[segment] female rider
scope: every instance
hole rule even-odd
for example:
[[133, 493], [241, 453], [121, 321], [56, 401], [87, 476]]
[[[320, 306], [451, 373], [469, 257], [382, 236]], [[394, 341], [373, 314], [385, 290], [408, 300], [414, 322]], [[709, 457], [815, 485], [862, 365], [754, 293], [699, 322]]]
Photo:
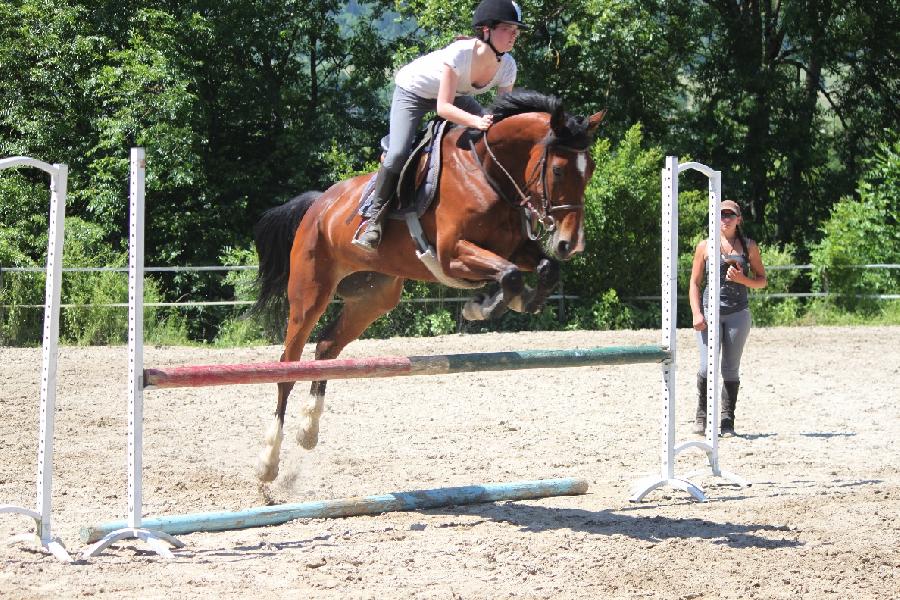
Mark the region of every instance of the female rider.
[[477, 37], [459, 39], [444, 48], [421, 57], [401, 68], [396, 76], [390, 115], [389, 146], [377, 174], [369, 214], [373, 215], [364, 230], [352, 243], [373, 252], [382, 239], [382, 226], [390, 199], [396, 188], [400, 173], [409, 154], [416, 133], [425, 114], [433, 110], [441, 117], [459, 125], [484, 131], [491, 126], [493, 119], [473, 96], [497, 87], [499, 94], [511, 91], [516, 80], [517, 68], [515, 61], [508, 53], [513, 47], [521, 28], [525, 28], [519, 6], [511, 0], [482, 0], [474, 12], [472, 23]]

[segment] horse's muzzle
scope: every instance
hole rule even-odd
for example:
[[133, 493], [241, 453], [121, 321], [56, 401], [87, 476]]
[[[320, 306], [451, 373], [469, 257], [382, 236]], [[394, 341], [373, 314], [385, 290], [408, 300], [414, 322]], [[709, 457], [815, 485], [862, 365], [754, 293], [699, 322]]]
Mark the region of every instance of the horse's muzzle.
[[571, 243], [567, 240], [560, 240], [556, 245], [555, 252], [556, 256], [561, 260], [568, 260], [571, 256], [573, 252], [573, 247]]
[[562, 227], [555, 231], [548, 249], [558, 260], [568, 260], [577, 254], [583, 252], [585, 247], [583, 230], [581, 227], [569, 232], [567, 227]]

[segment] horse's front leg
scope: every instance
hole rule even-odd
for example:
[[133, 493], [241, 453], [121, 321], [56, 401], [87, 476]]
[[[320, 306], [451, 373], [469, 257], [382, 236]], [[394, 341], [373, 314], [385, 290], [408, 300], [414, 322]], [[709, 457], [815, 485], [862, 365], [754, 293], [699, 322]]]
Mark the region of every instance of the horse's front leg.
[[445, 265], [445, 269], [451, 276], [472, 280], [494, 280], [500, 284], [500, 288], [495, 294], [488, 296], [482, 294], [467, 302], [463, 309], [463, 316], [468, 320], [483, 320], [497, 317], [503, 314], [511, 303], [520, 303], [525, 287], [523, 274], [517, 265], [494, 253], [470, 242], [462, 240], [456, 243], [455, 254]]
[[521, 293], [510, 297], [508, 305], [510, 310], [522, 313], [535, 314], [540, 312], [559, 282], [560, 266], [558, 261], [548, 256], [538, 244], [532, 243], [524, 243], [509, 259], [513, 264], [517, 265], [520, 271], [537, 271], [537, 287], [533, 289], [523, 284]]
[[521, 297], [521, 301], [510, 304], [510, 309], [519, 312], [533, 314], [540, 312], [543, 308], [547, 299], [556, 288], [560, 278], [560, 262], [547, 256], [537, 244], [527, 245], [522, 251], [512, 255], [511, 260], [526, 270], [534, 270], [537, 274], [536, 288], [532, 290], [526, 286], [525, 290]]

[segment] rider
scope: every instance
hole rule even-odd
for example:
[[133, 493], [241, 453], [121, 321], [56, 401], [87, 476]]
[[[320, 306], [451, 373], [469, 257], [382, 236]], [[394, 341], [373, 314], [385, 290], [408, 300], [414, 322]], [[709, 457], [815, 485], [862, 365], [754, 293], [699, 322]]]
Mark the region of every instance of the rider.
[[353, 243], [368, 250], [376, 250], [382, 236], [382, 226], [390, 199], [396, 189], [398, 178], [411, 149], [412, 142], [426, 112], [436, 110], [438, 116], [462, 126], [486, 131], [493, 123], [493, 115], [485, 114], [482, 105], [472, 97], [496, 87], [499, 93], [511, 92], [516, 79], [517, 69], [515, 61], [508, 53], [513, 47], [521, 28], [525, 28], [520, 7], [513, 0], [482, 0], [474, 12], [472, 23], [477, 37], [459, 39], [444, 48], [421, 57], [401, 68], [396, 76], [390, 115], [389, 146], [376, 177], [371, 206], [371, 218], [365, 230]]

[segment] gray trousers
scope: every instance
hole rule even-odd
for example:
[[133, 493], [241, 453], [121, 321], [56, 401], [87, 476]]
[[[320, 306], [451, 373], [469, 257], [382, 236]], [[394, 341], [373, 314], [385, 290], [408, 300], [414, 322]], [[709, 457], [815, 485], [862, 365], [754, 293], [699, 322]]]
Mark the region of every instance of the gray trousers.
[[[394, 90], [390, 114], [390, 127], [387, 148], [383, 161], [383, 165], [386, 169], [395, 173], [400, 173], [411, 150], [412, 145], [423, 118], [428, 112], [436, 110], [437, 99], [425, 99], [398, 86]], [[471, 96], [457, 96], [453, 104], [467, 112], [480, 116], [484, 114], [484, 109], [479, 102]]]
[[[720, 365], [723, 380], [728, 382], [739, 381], [739, 370], [743, 350], [751, 328], [751, 317], [749, 308], [726, 315], [720, 315], [720, 330], [719, 334], [721, 350], [721, 358]], [[696, 336], [700, 357], [699, 375], [706, 377], [708, 368], [707, 353], [708, 328], [701, 331], [696, 331]]]

